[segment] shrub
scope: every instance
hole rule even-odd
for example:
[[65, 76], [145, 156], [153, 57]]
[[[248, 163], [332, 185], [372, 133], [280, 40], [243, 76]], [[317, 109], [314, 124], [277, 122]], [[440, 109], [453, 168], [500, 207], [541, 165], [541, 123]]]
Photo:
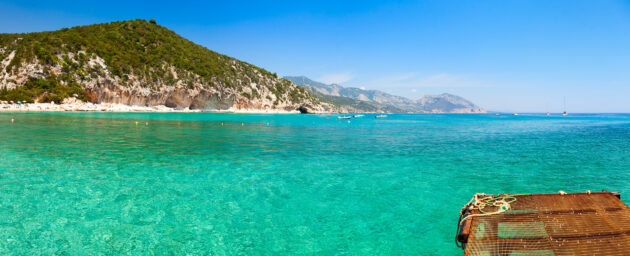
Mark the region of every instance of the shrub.
[[66, 85], [61, 84], [58, 79], [54, 77], [47, 79], [31, 79], [23, 86], [9, 90], [5, 88], [0, 91], [0, 100], [11, 101], [9, 100], [18, 101], [23, 101], [34, 102], [37, 98], [39, 102], [49, 102], [53, 101], [57, 102], [61, 102], [66, 98], [71, 97], [75, 94], [77, 94], [79, 99], [88, 102], [89, 98], [84, 90], [76, 82], [72, 82]]

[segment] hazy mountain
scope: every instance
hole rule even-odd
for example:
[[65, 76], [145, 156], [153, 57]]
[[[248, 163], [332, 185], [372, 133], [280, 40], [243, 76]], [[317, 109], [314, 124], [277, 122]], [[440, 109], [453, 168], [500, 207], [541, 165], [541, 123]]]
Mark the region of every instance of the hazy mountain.
[[393, 95], [377, 90], [363, 90], [359, 88], [346, 87], [335, 84], [326, 84], [312, 80], [304, 76], [287, 76], [283, 78], [291, 81], [300, 86], [302, 86], [317, 96], [323, 101], [329, 102], [331, 101], [322, 96], [334, 97], [337, 101], [331, 103], [340, 110], [351, 109], [356, 109], [348, 112], [402, 112], [425, 113], [485, 113], [485, 111], [471, 102], [461, 97], [446, 93], [438, 95], [427, 95], [420, 99], [414, 100], [403, 97]]
[[159, 25], [155, 21], [133, 20], [66, 28], [56, 31], [21, 34], [0, 34], [0, 100], [15, 100], [44, 102], [59, 101], [74, 95], [81, 99], [97, 103], [119, 103], [131, 105], [166, 105], [171, 107], [210, 110], [220, 109], [293, 110], [303, 107], [317, 111], [324, 111], [325, 107], [318, 99], [302, 88], [261, 68], [215, 52], [194, 43]]

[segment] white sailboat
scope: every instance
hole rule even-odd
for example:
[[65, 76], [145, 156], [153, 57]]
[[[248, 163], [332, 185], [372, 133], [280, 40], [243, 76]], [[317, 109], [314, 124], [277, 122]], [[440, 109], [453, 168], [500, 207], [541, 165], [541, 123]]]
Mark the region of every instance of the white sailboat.
[[549, 108], [549, 104], [547, 102], [546, 107], [546, 116], [550, 116]]

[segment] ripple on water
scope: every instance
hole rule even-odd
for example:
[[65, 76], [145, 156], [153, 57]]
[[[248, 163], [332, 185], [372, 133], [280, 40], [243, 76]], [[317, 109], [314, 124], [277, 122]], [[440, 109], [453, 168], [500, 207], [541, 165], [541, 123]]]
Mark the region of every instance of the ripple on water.
[[215, 254], [219, 255], [322, 254], [380, 255], [453, 254], [462, 252], [452, 244], [459, 208], [476, 192], [495, 193], [525, 193], [565, 191], [606, 190], [630, 194], [625, 178], [630, 170], [630, 115], [578, 115], [567, 118], [532, 116], [509, 117], [489, 115], [389, 115], [387, 119], [358, 118], [349, 123], [314, 115], [254, 115], [191, 113], [4, 113], [0, 114], [0, 242], [0, 253], [20, 255], [35, 254]]

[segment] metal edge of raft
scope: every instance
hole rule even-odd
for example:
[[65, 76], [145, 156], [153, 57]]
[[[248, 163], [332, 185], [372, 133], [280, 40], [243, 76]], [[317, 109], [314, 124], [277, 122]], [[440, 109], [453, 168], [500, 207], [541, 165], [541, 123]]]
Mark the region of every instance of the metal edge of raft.
[[[483, 215], [478, 213], [471, 207], [471, 203], [474, 201], [475, 197], [470, 202], [465, 205], [461, 210], [457, 225], [457, 229], [455, 238], [455, 242], [457, 246], [465, 250], [471, 233], [472, 224], [474, 220], [472, 215]], [[528, 194], [518, 194], [512, 196], [541, 196], [560, 195], [583, 194], [609, 194], [615, 197], [620, 200], [621, 196], [619, 192], [609, 192], [603, 189], [602, 192], [592, 192], [588, 191], [585, 193], [567, 193], [560, 191], [557, 193]], [[500, 194], [496, 195], [487, 195], [493, 198], [502, 196], [506, 196], [506, 194]], [[496, 212], [494, 213], [501, 213], [506, 211]], [[478, 194], [474, 195], [477, 196]]]
[[461, 213], [460, 211], [460, 216], [458, 220], [457, 231], [456, 240], [455, 238], [456, 244], [457, 246], [465, 250], [465, 246], [468, 240], [468, 238], [470, 234], [471, 224], [472, 220], [465, 220], [461, 223], [462, 217], [463, 217], [471, 213], [470, 212], [470, 211], [466, 209], [462, 209]]

